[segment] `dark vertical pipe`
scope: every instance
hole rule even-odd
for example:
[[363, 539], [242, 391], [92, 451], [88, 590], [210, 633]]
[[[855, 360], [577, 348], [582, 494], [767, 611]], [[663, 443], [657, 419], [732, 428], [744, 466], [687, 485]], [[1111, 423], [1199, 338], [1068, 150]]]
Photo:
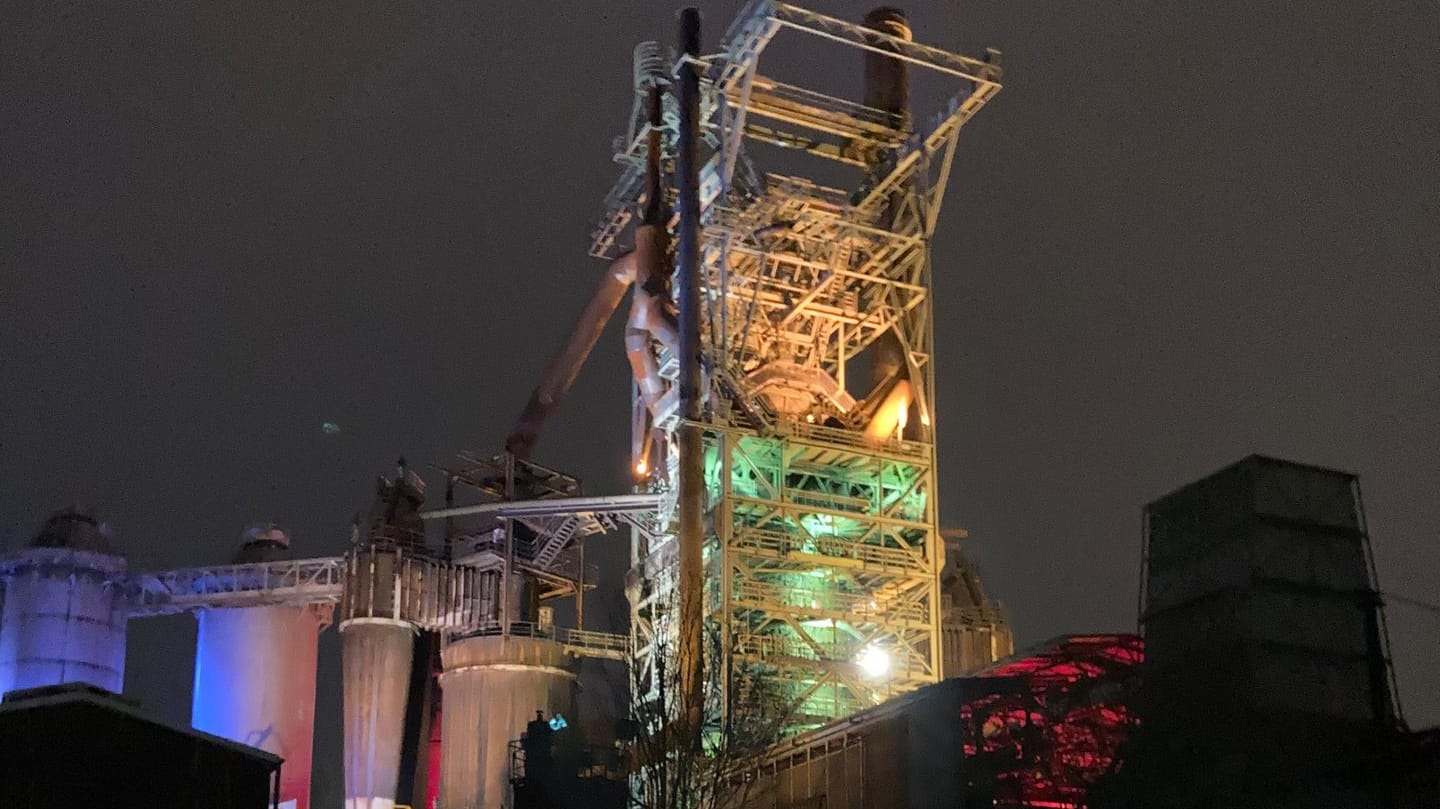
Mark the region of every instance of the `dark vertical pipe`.
[[[685, 718], [697, 728], [703, 703], [702, 628], [703, 460], [702, 434], [698, 422], [701, 416], [700, 223], [698, 144], [700, 90], [698, 73], [694, 65], [686, 62], [678, 72], [679, 129], [677, 147], [677, 173], [679, 216], [677, 243], [679, 322], [679, 398], [682, 422], [679, 432], [678, 510], [679, 514], [679, 689]], [[677, 51], [683, 56], [696, 57], [700, 52], [700, 12], [692, 6], [680, 12]]]
[[586, 579], [585, 558], [585, 536], [581, 534], [578, 540], [578, 568], [576, 606], [576, 628], [584, 631], [584, 596]]
[[[865, 105], [886, 114], [889, 118], [881, 122], [898, 129], [909, 129], [909, 101], [908, 62], [868, 50], [865, 53]], [[904, 40], [911, 40], [912, 36], [904, 12], [894, 7], [878, 7], [867, 14], [862, 23], [866, 28]], [[877, 39], [873, 43], [884, 50], [892, 50], [889, 45]]]
[[[446, 473], [446, 486], [444, 496], [446, 509], [454, 508], [455, 498], [455, 488], [456, 476]], [[451, 542], [455, 535], [455, 529], [454, 518], [446, 516], [444, 526], [445, 536], [443, 546], [449, 554]]]
[[[866, 50], [864, 57], [864, 104], [884, 114], [883, 124], [902, 130], [910, 128], [908, 66], [904, 61], [885, 54]], [[871, 355], [872, 385], [880, 385], [897, 376], [902, 378], [907, 364], [900, 340], [891, 332], [885, 332], [874, 344]], [[866, 28], [901, 39], [910, 40], [912, 36], [904, 12], [894, 7], [879, 7], [868, 13], [862, 22]], [[893, 228], [899, 206], [904, 202], [905, 190], [900, 190], [891, 196], [878, 224], [883, 228]], [[886, 153], [881, 151], [870, 156], [870, 171], [877, 180], [892, 168]], [[872, 43], [885, 50], [894, 50], [889, 43], [877, 38]]]
[[661, 166], [661, 142], [663, 122], [662, 89], [658, 81], [653, 81], [647, 90], [647, 119], [648, 123], [646, 167], [647, 191], [646, 205], [642, 215], [642, 223], [649, 225], [662, 225], [665, 220], [665, 205]]
[[[514, 546], [516, 538], [513, 518], [502, 518], [505, 531], [505, 563], [499, 585], [499, 610], [501, 621], [501, 635], [508, 638], [511, 633], [511, 624], [517, 620], [512, 604], [511, 592], [514, 585], [512, 579], [515, 562]], [[505, 459], [504, 501], [509, 502], [516, 500], [515, 463], [515, 455], [507, 451]]]

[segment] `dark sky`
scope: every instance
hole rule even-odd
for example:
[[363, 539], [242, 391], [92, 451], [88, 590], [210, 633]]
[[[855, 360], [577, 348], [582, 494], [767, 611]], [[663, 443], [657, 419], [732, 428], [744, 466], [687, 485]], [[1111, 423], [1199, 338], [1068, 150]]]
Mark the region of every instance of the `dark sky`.
[[[18, 545], [50, 509], [79, 496], [99, 504], [135, 565], [153, 568], [224, 560], [247, 520], [272, 517], [291, 527], [303, 554], [336, 554], [376, 475], [402, 451], [415, 462], [444, 462], [459, 448], [495, 450], [600, 268], [584, 254], [590, 223], [611, 180], [610, 142], [627, 120], [632, 43], [673, 35], [671, 3], [74, 2], [2, 0], [0, 35], [0, 540]], [[1064, 632], [1133, 628], [1141, 504], [1255, 450], [1360, 473], [1383, 588], [1434, 602], [1440, 548], [1440, 7], [1430, 0], [1394, 2], [916, 2], [908, 3], [918, 40], [973, 52], [992, 44], [1005, 50], [1006, 88], [964, 133], [935, 247], [944, 522], [970, 529], [991, 590], [1009, 606], [1022, 644]], [[625, 463], [628, 378], [618, 332], [611, 330], [542, 443], [540, 457], [582, 475], [591, 494], [618, 491]], [[130, 687], [171, 719], [187, 719], [193, 625], [187, 617], [132, 625]], [[1395, 606], [1389, 618], [1403, 698], [1413, 724], [1440, 723], [1440, 617]], [[339, 710], [333, 632], [326, 641], [321, 710]], [[823, 70], [860, 81], [853, 56], [821, 48]], [[711, 45], [739, 3], [706, 5]], [[822, 10], [857, 19], [867, 6], [847, 1]]]

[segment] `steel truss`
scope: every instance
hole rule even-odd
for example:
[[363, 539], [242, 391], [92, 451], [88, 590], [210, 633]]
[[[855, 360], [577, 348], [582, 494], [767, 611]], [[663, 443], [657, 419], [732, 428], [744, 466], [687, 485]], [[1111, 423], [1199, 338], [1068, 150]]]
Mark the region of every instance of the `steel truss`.
[[[959, 131], [1000, 88], [997, 52], [981, 60], [953, 54], [783, 3], [755, 0], [737, 18], [718, 53], [678, 62], [674, 70], [700, 70], [702, 139], [712, 152], [701, 173], [703, 334], [708, 404], [705, 417], [708, 537], [705, 544], [708, 702], [718, 715], [777, 698], [788, 706], [791, 732], [822, 723], [943, 678], [942, 612], [982, 617], [989, 627], [1002, 622], [989, 603], [943, 604], [940, 574], [946, 553], [938, 531], [934, 450], [930, 237], [934, 231]], [[762, 75], [758, 66], [768, 43], [782, 30], [888, 55], [954, 80], [953, 98], [917, 128], [900, 116]], [[675, 435], [681, 423], [674, 409], [650, 413], [637, 397], [635, 423], [660, 435], [655, 456], [636, 459], [661, 499], [653, 523], [635, 522], [629, 583], [637, 684], [658, 696], [661, 661], [674, 654], [677, 575]], [[894, 336], [921, 423], [883, 440], [865, 434], [880, 400], [847, 394], [846, 363]], [[635, 117], [616, 157], [622, 173], [608, 196], [590, 247], [593, 256], [612, 258], [642, 196], [648, 123]], [[863, 170], [853, 191], [823, 187], [797, 175], [761, 172], [750, 158], [746, 143], [769, 143]], [[883, 676], [868, 675], [857, 661], [870, 648], [882, 650], [890, 664]], [[679, 364], [661, 345], [653, 345], [661, 375], [673, 389]], [[674, 145], [676, 109], [667, 98], [665, 141]]]
[[[488, 530], [455, 531], [447, 554], [401, 550], [383, 588], [367, 583], [377, 575], [367, 560], [374, 554], [398, 551], [394, 542], [358, 545], [344, 556], [114, 573], [114, 585], [126, 589], [130, 617], [138, 618], [211, 609], [238, 609], [277, 606], [309, 606], [328, 624], [349, 589], [369, 598], [377, 589], [387, 594], [384, 604], [366, 608], [367, 615], [389, 617], [453, 636], [502, 632], [555, 639], [573, 656], [628, 660], [629, 636], [511, 620], [506, 625], [494, 611], [494, 579], [508, 568], [533, 578], [539, 598], [582, 597], [598, 578], [593, 565], [586, 566], [580, 548], [584, 538], [633, 524], [650, 526], [661, 497], [653, 494], [581, 497], [576, 479], [524, 459], [486, 458], [467, 453], [459, 470], [446, 470], [449, 477], [494, 498], [501, 495], [514, 488], [513, 477], [521, 474], [533, 499], [492, 501], [425, 511], [420, 516], [432, 520], [489, 519]], [[0, 574], [26, 564], [46, 563], [63, 552], [31, 551], [0, 560]], [[515, 540], [512, 531], [493, 527], [513, 523], [530, 528], [525, 540]]]

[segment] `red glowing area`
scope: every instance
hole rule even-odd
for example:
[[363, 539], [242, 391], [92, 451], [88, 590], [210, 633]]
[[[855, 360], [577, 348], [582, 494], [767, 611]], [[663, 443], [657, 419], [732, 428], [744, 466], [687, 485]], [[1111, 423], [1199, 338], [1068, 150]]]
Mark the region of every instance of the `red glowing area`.
[[977, 678], [995, 680], [995, 690], [961, 705], [964, 752], [973, 765], [976, 783], [989, 782], [996, 807], [1032, 807], [1036, 809], [1081, 809], [1092, 785], [1112, 768], [1120, 745], [1137, 725], [1130, 702], [1143, 658], [1143, 641], [1129, 635], [1072, 636], [1051, 642], [1030, 653], [1002, 661], [976, 674]]

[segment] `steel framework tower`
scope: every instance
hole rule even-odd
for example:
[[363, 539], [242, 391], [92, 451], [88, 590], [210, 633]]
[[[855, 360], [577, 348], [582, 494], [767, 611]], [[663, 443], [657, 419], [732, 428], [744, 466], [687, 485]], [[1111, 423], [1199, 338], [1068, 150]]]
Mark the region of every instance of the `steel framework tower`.
[[[880, 8], [860, 25], [769, 0], [755, 0], [740, 14], [715, 54], [682, 55], [671, 72], [653, 44], [637, 48], [635, 113], [616, 159], [622, 168], [592, 242], [592, 256], [614, 259], [625, 254], [617, 242], [646, 198], [646, 153], [652, 130], [664, 130], [666, 165], [681, 175], [689, 158], [671, 162], [691, 116], [669, 95], [660, 116], [644, 100], [653, 87], [693, 71], [701, 77], [698, 109], [699, 177], [700, 416], [684, 418], [683, 358], [673, 340], [639, 338], [649, 358], [636, 363], [634, 468], [645, 489], [662, 495], [653, 523], [635, 528], [629, 581], [636, 682], [653, 696], [686, 650], [679, 618], [687, 587], [703, 592], [706, 713], [716, 717], [776, 704], [784, 711], [784, 732], [816, 725], [943, 678], [941, 570], [945, 553], [937, 523], [930, 237], [934, 231], [959, 131], [999, 89], [998, 51], [977, 60], [913, 42], [902, 14]], [[786, 36], [790, 50], [829, 40], [864, 56], [867, 88], [863, 104], [779, 81], [760, 72], [761, 56], [776, 35]], [[681, 573], [682, 433], [698, 428], [703, 440], [703, 586]], [[853, 190], [824, 187], [798, 175], [761, 171], [756, 144], [768, 144], [851, 168], [858, 179]], [[908, 71], [927, 71], [951, 83], [952, 96], [939, 112], [915, 127], [908, 112]], [[973, 603], [958, 610], [981, 621], [1003, 621], [987, 603]]]

